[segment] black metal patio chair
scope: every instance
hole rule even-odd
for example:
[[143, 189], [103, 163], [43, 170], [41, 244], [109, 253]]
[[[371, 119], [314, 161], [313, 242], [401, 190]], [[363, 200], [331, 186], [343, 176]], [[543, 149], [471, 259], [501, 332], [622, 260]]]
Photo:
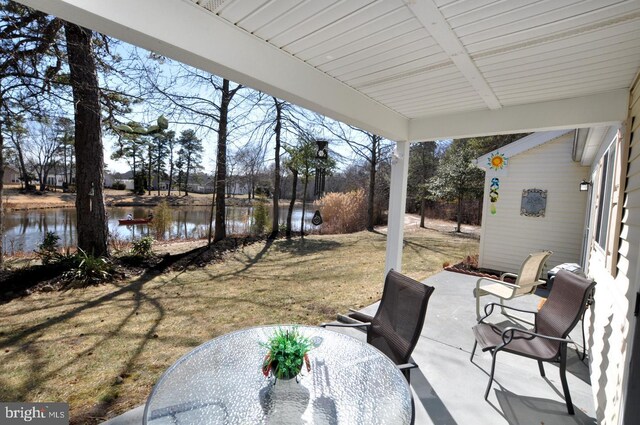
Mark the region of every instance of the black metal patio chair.
[[484, 395], [487, 400], [494, 377], [497, 353], [503, 351], [537, 360], [541, 377], [545, 376], [543, 362], [560, 362], [560, 375], [567, 409], [569, 414], [574, 415], [574, 410], [566, 378], [566, 367], [567, 345], [571, 343], [576, 344], [568, 336], [571, 331], [580, 320], [596, 283], [592, 281], [562, 269], [556, 276], [554, 284], [547, 300], [538, 312], [524, 310], [506, 306], [500, 307], [526, 313], [532, 313], [535, 317], [533, 330], [510, 327], [503, 329], [493, 324], [483, 322], [491, 315], [498, 303], [492, 303], [485, 305], [485, 315], [473, 329], [476, 340], [471, 355], [472, 362], [477, 345], [481, 347], [482, 351], [490, 351], [492, 355], [492, 363], [489, 382]]
[[418, 367], [411, 356], [420, 336], [424, 321], [428, 303], [434, 288], [406, 276], [391, 269], [386, 276], [382, 297], [377, 311], [373, 317], [353, 310], [347, 315], [357, 323], [321, 324], [322, 327], [330, 326], [347, 327], [365, 327], [367, 331], [367, 342], [377, 348], [389, 357], [403, 373], [408, 382], [410, 382], [410, 369]]

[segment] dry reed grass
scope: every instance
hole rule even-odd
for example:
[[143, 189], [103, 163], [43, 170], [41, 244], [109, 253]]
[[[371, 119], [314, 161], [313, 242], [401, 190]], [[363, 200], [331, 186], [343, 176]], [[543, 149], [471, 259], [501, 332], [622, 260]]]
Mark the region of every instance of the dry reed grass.
[[329, 193], [320, 200], [313, 203], [320, 208], [323, 218], [322, 233], [331, 234], [341, 234], [357, 232], [365, 229], [367, 222], [367, 214], [366, 195], [364, 189], [357, 189], [357, 190], [345, 193]]

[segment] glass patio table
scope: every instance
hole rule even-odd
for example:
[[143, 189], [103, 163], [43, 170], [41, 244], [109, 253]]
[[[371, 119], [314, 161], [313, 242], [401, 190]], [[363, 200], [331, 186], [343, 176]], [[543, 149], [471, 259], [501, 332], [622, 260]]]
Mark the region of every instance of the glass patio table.
[[300, 332], [312, 340], [314, 347], [309, 353], [311, 368], [309, 373], [304, 366], [298, 378], [287, 381], [264, 377], [261, 366], [268, 350], [259, 344], [266, 341], [278, 327], [292, 329], [292, 325], [254, 327], [220, 336], [196, 348], [181, 358], [164, 373], [150, 394], [145, 407], [143, 423], [151, 425], [178, 424], [388, 424], [400, 425], [413, 423], [412, 395], [405, 378], [390, 359], [374, 347], [347, 335], [317, 327], [296, 326]]

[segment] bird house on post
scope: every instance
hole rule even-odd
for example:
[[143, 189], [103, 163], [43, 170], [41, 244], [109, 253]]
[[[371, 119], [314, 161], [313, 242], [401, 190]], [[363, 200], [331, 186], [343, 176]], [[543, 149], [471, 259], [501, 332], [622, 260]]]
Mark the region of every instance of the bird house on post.
[[315, 176], [314, 194], [316, 198], [320, 198], [323, 194], [325, 190], [326, 165], [326, 161], [328, 158], [328, 141], [324, 140], [316, 140], [317, 145], [317, 149], [316, 158], [317, 162]]

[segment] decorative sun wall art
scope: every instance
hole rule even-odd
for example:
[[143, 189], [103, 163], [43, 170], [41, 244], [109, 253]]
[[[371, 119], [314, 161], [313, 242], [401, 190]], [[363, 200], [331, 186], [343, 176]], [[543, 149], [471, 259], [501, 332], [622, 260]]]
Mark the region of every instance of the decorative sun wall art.
[[488, 162], [489, 168], [493, 170], [498, 171], [502, 170], [507, 165], [508, 159], [503, 153], [497, 151], [489, 157]]

